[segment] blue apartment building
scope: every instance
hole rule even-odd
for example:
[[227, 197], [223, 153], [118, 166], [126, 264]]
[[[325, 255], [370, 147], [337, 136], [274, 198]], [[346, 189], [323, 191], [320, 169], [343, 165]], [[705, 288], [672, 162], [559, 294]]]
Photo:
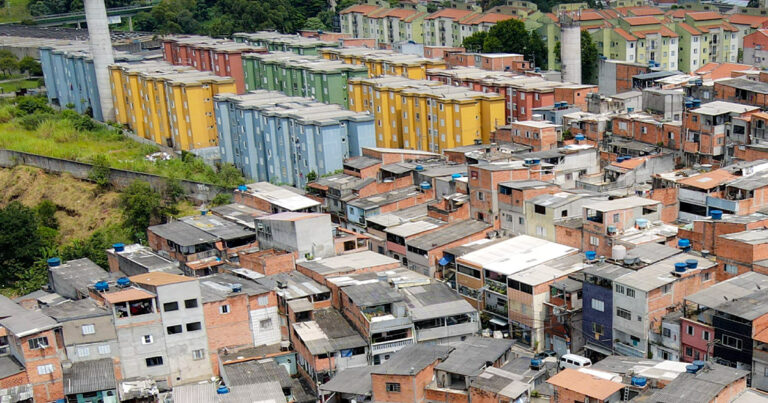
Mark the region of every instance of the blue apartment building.
[[597, 263], [584, 269], [585, 278], [582, 290], [583, 303], [582, 312], [582, 330], [585, 341], [586, 355], [591, 358], [602, 357], [613, 354], [613, 335], [612, 331], [613, 321], [613, 280], [621, 276], [632, 272], [632, 270], [617, 265], [606, 263]]
[[220, 151], [222, 161], [234, 164], [250, 179], [278, 184], [288, 184], [303, 188], [307, 183], [307, 176], [311, 171], [320, 176], [341, 170], [345, 159], [362, 155], [362, 147], [375, 147], [374, 119], [372, 115], [343, 109], [338, 105], [318, 103], [307, 98], [285, 96], [282, 92], [259, 90], [242, 95], [222, 94], [214, 99]]

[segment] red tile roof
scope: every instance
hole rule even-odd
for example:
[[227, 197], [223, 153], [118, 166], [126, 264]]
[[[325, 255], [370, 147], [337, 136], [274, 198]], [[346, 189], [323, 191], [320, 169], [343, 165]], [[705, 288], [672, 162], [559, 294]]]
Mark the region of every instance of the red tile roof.
[[667, 16], [675, 18], [684, 18], [688, 11], [683, 9], [679, 9], [675, 10], [672, 10], [664, 14]]
[[755, 67], [743, 64], [727, 63], [708, 63], [695, 71], [694, 74], [701, 76], [702, 78], [715, 80], [725, 78], [731, 78], [733, 72], [738, 71], [758, 70]]
[[640, 7], [619, 7], [615, 9], [617, 12], [623, 16], [640, 16], [659, 15], [663, 15], [664, 13], [661, 9], [654, 7], [642, 6]]
[[728, 17], [728, 19], [731, 24], [746, 25], [750, 25], [750, 27], [755, 28], [761, 26], [764, 22], [768, 21], [768, 17], [764, 16], [757, 16], [742, 14], [735, 14]]
[[546, 13], [547, 18], [548, 17], [555, 22], [558, 22], [558, 18], [552, 13]]
[[377, 10], [381, 7], [373, 5], [364, 5], [355, 5], [341, 11], [339, 14], [360, 13], [367, 15], [367, 14]]
[[495, 13], [487, 13], [483, 14], [479, 14], [470, 17], [461, 22], [465, 24], [475, 25], [483, 23], [496, 23], [507, 20], [512, 19], [516, 19], [517, 17], [505, 14]]
[[385, 15], [387, 17], [393, 17], [401, 19], [404, 19], [411, 16], [419, 13], [419, 11], [411, 9], [395, 8], [394, 9], [390, 9]]
[[429, 20], [440, 18], [447, 18], [451, 19], [456, 20], [466, 17], [469, 15], [475, 13], [472, 11], [455, 9], [447, 8], [448, 9], [443, 9], [429, 15], [424, 19]]
[[685, 23], [678, 23], [679, 27], [683, 29], [689, 33], [693, 35], [700, 35], [701, 33], [700, 31], [693, 27]]
[[660, 20], [658, 18], [651, 16], [646, 16], [642, 17], [627, 17], [623, 19], [630, 25], [633, 26], [643, 25], [660, 24]]
[[574, 369], [568, 368], [560, 372], [546, 381], [554, 386], [572, 391], [576, 393], [594, 398], [601, 401], [606, 399], [615, 393], [623, 389], [624, 385], [621, 383], [595, 377], [589, 374]]
[[605, 17], [599, 13], [595, 11], [587, 10], [582, 10], [579, 15], [578, 20], [582, 21], [586, 21], [603, 20]]
[[678, 34], [666, 27], [662, 26], [661, 28], [657, 29], [638, 31], [634, 31], [631, 33], [640, 38], [644, 38], [650, 34], [658, 34], [663, 37], [670, 37], [677, 38]]
[[605, 16], [609, 18], [617, 18], [619, 17], [619, 13], [615, 10], [611, 9], [605, 9], [600, 12]]
[[628, 32], [621, 28], [616, 28], [615, 27], [614, 32], [621, 36], [626, 40], [631, 41], [635, 41], [638, 39], [637, 38], [630, 34]]
[[649, 155], [644, 157], [634, 158], [620, 162], [614, 162], [610, 165], [630, 170], [633, 170], [639, 166], [647, 160], [651, 158]]
[[693, 20], [698, 21], [721, 19], [722, 15], [716, 12], [691, 12], [693, 13], [688, 13], [688, 14]]

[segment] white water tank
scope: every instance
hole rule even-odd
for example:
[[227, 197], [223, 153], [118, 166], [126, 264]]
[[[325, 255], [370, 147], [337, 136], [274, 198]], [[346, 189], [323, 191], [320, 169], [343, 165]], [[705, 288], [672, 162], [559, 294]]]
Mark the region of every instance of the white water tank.
[[616, 261], [617, 260], [623, 260], [626, 256], [627, 251], [625, 246], [621, 245], [614, 245], [612, 248], [612, 259]]

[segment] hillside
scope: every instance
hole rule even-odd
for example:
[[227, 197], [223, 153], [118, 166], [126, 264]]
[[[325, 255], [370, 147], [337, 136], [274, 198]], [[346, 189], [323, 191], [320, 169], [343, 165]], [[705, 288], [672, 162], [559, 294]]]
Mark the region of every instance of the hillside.
[[11, 201], [16, 200], [27, 206], [36, 206], [40, 201], [47, 199], [53, 202], [57, 207], [56, 217], [60, 225], [59, 242], [64, 243], [77, 239], [84, 239], [91, 235], [97, 229], [121, 223], [121, 214], [118, 208], [118, 201], [119, 193], [112, 191], [96, 194], [96, 184], [76, 179], [69, 175], [50, 175], [39, 169], [25, 166], [20, 166], [9, 169], [0, 169], [0, 201], [0, 207], [7, 205]]

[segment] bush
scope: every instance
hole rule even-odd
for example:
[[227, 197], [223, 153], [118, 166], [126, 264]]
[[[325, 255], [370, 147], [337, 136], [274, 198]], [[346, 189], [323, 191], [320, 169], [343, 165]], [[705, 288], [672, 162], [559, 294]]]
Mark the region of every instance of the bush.
[[25, 114], [18, 118], [18, 124], [23, 128], [30, 131], [36, 130], [43, 122], [53, 118], [53, 113], [37, 112], [30, 114]]
[[20, 115], [28, 115], [40, 112], [43, 113], [51, 114], [55, 111], [47, 103], [47, 99], [43, 96], [24, 96], [16, 98], [16, 106], [20, 113]]
[[109, 162], [104, 155], [96, 155], [92, 161], [92, 168], [89, 174], [89, 179], [93, 181], [98, 185], [100, 189], [106, 189], [110, 184], [110, 175], [111, 171], [110, 167]]
[[213, 207], [232, 203], [233, 199], [233, 195], [230, 193], [218, 193], [213, 199], [210, 203], [210, 206]]

